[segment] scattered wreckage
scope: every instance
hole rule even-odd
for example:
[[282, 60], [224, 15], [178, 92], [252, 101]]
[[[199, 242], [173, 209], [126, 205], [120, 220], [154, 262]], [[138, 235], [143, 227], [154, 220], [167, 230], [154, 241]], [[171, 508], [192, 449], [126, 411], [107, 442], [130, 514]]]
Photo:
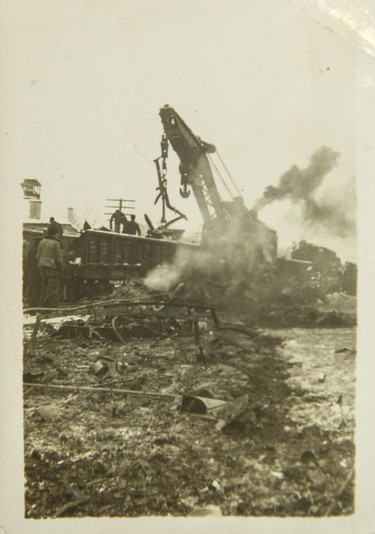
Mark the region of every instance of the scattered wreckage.
[[[215, 308], [166, 298], [145, 296], [143, 298], [131, 299], [108, 298], [67, 308], [28, 310], [37, 315], [26, 323], [31, 343], [35, 344], [40, 332], [52, 339], [71, 339], [81, 344], [94, 341], [105, 344], [116, 342], [124, 346], [133, 340], [181, 339], [186, 337], [192, 339], [195, 347], [195, 362], [197, 366], [223, 365], [231, 367], [249, 379], [253, 375], [248, 364], [256, 349], [256, 341], [260, 333], [253, 323], [251, 328], [237, 318], [226, 321], [221, 320]], [[255, 413], [246, 393], [229, 401], [215, 398], [210, 391], [181, 392], [177, 395], [154, 391], [122, 388], [121, 384], [126, 374], [126, 366], [108, 355], [98, 354], [90, 366], [90, 371], [99, 378], [109, 378], [114, 381], [112, 387], [93, 387], [64, 384], [40, 384], [40, 375], [33, 376], [27, 372], [24, 376], [24, 387], [38, 388], [46, 392], [60, 391], [105, 392], [114, 394], [164, 398], [177, 403], [181, 412], [192, 413], [216, 421], [216, 428], [221, 429], [225, 428], [234, 421]], [[316, 326], [348, 326], [342, 318], [335, 324], [335, 314], [328, 312], [317, 315]], [[139, 283], [133, 285], [138, 296], [140, 290]], [[283, 327], [280, 316], [276, 316], [276, 322]], [[258, 318], [261, 325], [264, 318], [261, 313]], [[268, 318], [275, 319], [268, 309]], [[284, 313], [283, 308], [278, 308], [279, 314]]]
[[[32, 329], [30, 340], [35, 344], [39, 331], [43, 328], [48, 336], [59, 338], [72, 338], [81, 342], [95, 339], [105, 343], [116, 341], [126, 346], [129, 340], [136, 339], [172, 338], [191, 335], [196, 349], [196, 363], [206, 366], [215, 362], [231, 366], [247, 374], [246, 368], [220, 357], [224, 346], [234, 348], [241, 354], [247, 353], [248, 349], [237, 342], [225, 337], [226, 334], [235, 333], [253, 339], [258, 334], [255, 329], [250, 330], [241, 322], [222, 322], [214, 308], [209, 307], [156, 300], [124, 300], [108, 299], [67, 308], [24, 310], [37, 314], [34, 321], [27, 321], [26, 326]], [[210, 415], [213, 420], [213, 413], [218, 421], [217, 428], [223, 428], [243, 413], [248, 403], [248, 396], [245, 395], [229, 403], [222, 400], [212, 398], [209, 392], [208, 397], [189, 394], [179, 395], [181, 412]], [[24, 375], [24, 386], [39, 388], [45, 391], [99, 391], [127, 395], [140, 395], [177, 400], [176, 395], [147, 391], [142, 391], [118, 388], [101, 388], [79, 387], [66, 384], [38, 384], [39, 374], [33, 375], [26, 371]], [[89, 369], [98, 377], [108, 375], [112, 378], [120, 379], [123, 370], [121, 362], [115, 362], [113, 358], [101, 355], [95, 360]], [[31, 378], [37, 381], [27, 381]]]
[[[313, 355], [309, 351], [326, 337], [322, 329], [297, 334], [291, 329], [285, 347], [300, 363], [292, 367], [280, 355], [284, 344], [274, 331], [271, 337], [237, 317], [202, 306], [181, 304], [151, 297], [141, 298], [138, 292], [136, 300], [101, 300], [66, 309], [38, 311], [27, 320], [24, 352], [25, 458], [27, 482], [26, 517], [54, 517], [168, 515], [283, 515], [318, 516], [345, 513], [352, 509], [353, 449], [351, 445], [353, 370], [355, 363], [353, 341], [347, 328], [341, 329], [335, 336], [327, 329], [328, 346]], [[147, 324], [153, 324], [152, 334], [129, 328], [127, 335], [124, 326]], [[113, 317], [120, 317], [114, 324], [122, 339], [111, 329]], [[102, 324], [108, 329], [108, 336], [99, 330]]]

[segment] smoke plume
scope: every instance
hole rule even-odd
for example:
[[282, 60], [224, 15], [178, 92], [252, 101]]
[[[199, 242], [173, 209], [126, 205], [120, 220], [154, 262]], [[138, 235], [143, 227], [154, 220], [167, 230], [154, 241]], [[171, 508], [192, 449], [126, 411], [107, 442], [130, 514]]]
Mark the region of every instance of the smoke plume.
[[262, 198], [257, 201], [253, 209], [258, 212], [267, 205], [274, 201], [289, 198], [296, 201], [304, 201], [308, 204], [313, 198], [314, 193], [322, 183], [325, 176], [328, 173], [336, 166], [339, 153], [326, 146], [321, 146], [311, 157], [308, 167], [301, 170], [297, 165], [293, 165], [290, 169], [281, 176], [278, 187], [268, 186], [265, 191]]
[[298, 222], [310, 230], [320, 230], [324, 229], [332, 236], [343, 238], [350, 237], [355, 234], [355, 190], [351, 191], [350, 197], [346, 196], [347, 184], [343, 185], [334, 195], [319, 195], [324, 179], [336, 166], [340, 154], [329, 147], [323, 145], [311, 155], [309, 166], [301, 170], [297, 165], [293, 166], [281, 176], [278, 186], [268, 186], [263, 195], [256, 203], [253, 209], [258, 212], [274, 201], [288, 200], [299, 208], [298, 212], [302, 211], [302, 219]]
[[145, 284], [154, 290], [168, 291], [177, 287], [181, 282], [199, 288], [216, 286], [223, 297], [234, 294], [245, 284], [250, 287], [252, 283], [256, 284], [256, 273], [261, 261], [264, 269], [264, 263], [271, 264], [276, 254], [276, 235], [256, 220], [245, 225], [246, 231], [243, 227], [240, 220], [233, 220], [224, 232], [217, 234], [212, 234], [202, 247], [185, 248], [179, 247], [172, 263], [157, 266], [146, 277]]

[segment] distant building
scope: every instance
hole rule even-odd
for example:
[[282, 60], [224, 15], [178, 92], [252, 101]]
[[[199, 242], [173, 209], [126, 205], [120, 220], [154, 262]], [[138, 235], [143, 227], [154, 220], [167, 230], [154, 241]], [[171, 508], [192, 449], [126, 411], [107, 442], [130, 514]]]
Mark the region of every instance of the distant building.
[[25, 179], [21, 184], [24, 194], [24, 198], [27, 199], [32, 199], [34, 198], [40, 200], [41, 192], [41, 184], [38, 180], [34, 179]]
[[75, 231], [76, 215], [73, 207], [68, 207], [64, 209], [65, 213], [62, 217], [61, 210], [57, 213], [45, 206], [41, 194], [42, 184], [36, 179], [26, 179], [20, 184], [23, 190], [24, 206], [24, 210], [23, 219], [24, 223], [36, 224], [40, 230], [41, 227], [45, 228], [48, 226], [50, 217], [54, 217], [57, 221], [63, 225], [64, 231], [67, 235], [71, 235], [76, 232], [68, 229], [73, 227]]
[[41, 218], [42, 201], [41, 200], [41, 184], [38, 180], [34, 179], [25, 179], [21, 184], [23, 191], [25, 202], [26, 200], [24, 217], [28, 220], [40, 220]]
[[[49, 223], [50, 222], [32, 222], [23, 222], [23, 231], [31, 234], [35, 234], [35, 236], [42, 235], [46, 233]], [[63, 237], [79, 237], [80, 233], [72, 224], [68, 223], [61, 223], [63, 231]]]

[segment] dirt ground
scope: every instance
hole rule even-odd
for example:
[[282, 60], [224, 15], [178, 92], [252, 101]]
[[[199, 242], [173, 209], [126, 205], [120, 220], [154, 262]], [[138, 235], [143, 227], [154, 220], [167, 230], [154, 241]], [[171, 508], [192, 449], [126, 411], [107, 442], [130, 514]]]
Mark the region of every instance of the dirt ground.
[[[51, 328], [42, 327], [34, 343], [30, 338], [30, 327], [25, 328], [24, 363], [24, 382], [46, 387], [24, 386], [25, 514], [28, 518], [104, 516], [186, 516], [190, 515], [301, 516], [346, 515], [354, 513], [353, 469], [355, 452], [354, 438], [355, 368], [355, 328], [262, 330], [252, 337], [238, 332], [214, 333], [212, 325], [202, 324], [203, 355], [198, 353], [193, 334], [173, 334], [162, 337], [128, 339], [124, 342], [96, 339], [72, 339], [51, 335]], [[181, 395], [186, 393], [228, 401], [241, 397], [247, 400], [238, 413], [214, 411], [203, 414], [180, 412]], [[139, 392], [132, 394], [84, 390], [56, 391], [47, 386], [60, 384], [96, 388], [119, 388]], [[95, 375], [92, 366], [96, 362], [101, 371]], [[145, 394], [153, 392], [170, 396], [160, 397]]]

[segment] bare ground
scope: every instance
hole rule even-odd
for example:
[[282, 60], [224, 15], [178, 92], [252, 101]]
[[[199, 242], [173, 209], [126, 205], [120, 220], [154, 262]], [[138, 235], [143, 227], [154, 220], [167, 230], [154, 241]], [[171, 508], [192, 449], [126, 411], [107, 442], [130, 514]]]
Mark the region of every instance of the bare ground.
[[[70, 339], [40, 335], [35, 343], [25, 340], [24, 361], [25, 382], [45, 383], [47, 388], [24, 387], [25, 493], [25, 515], [29, 518], [103, 516], [178, 516], [212, 514], [255, 516], [314, 516], [351, 514], [354, 510], [354, 491], [351, 473], [354, 457], [355, 328], [331, 329], [267, 331], [253, 339], [238, 333], [228, 334], [218, 350], [208, 354], [206, 361], [197, 361], [197, 350], [191, 336], [129, 340], [125, 343]], [[212, 417], [179, 412], [180, 395], [191, 391], [229, 401], [247, 393], [250, 400], [241, 416], [220, 430]], [[167, 398], [84, 391], [56, 392], [48, 389], [47, 384], [113, 387], [175, 395]], [[115, 370], [100, 377], [93, 373], [91, 365], [102, 356], [110, 357], [119, 364]]]

